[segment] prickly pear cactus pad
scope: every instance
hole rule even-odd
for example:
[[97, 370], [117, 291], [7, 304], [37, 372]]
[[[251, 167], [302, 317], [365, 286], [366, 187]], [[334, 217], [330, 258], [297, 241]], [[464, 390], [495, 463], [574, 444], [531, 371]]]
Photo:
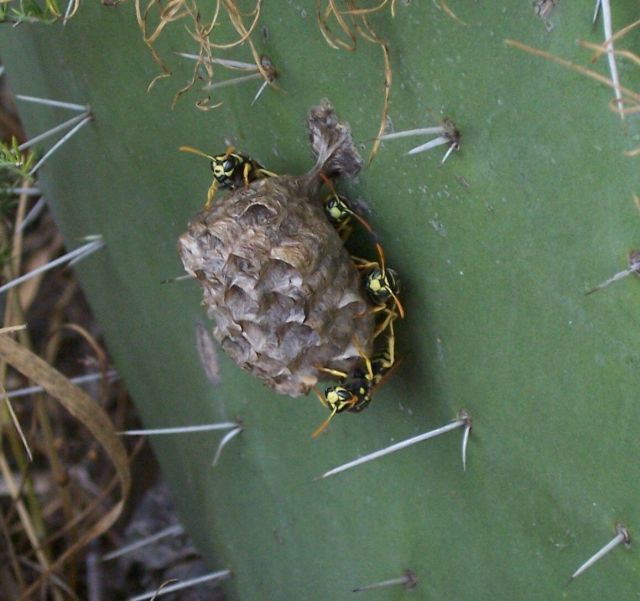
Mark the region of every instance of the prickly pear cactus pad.
[[[388, 2], [378, 12], [332, 15], [331, 7], [375, 8], [381, 2], [352, 2], [314, 2], [263, 2], [250, 36], [257, 54], [268, 54], [278, 74], [277, 89], [269, 85], [252, 105], [263, 78], [185, 93], [171, 110], [174, 94], [191, 78], [194, 63], [176, 53], [198, 53], [199, 45], [180, 20], [166, 25], [153, 45], [173, 74], [146, 89], [159, 70], [141, 36], [133, 4], [84, 3], [65, 27], [26, 24], [1, 31], [0, 50], [14, 92], [90, 105], [93, 120], [61, 147], [39, 171], [39, 182], [72, 248], [80, 236], [102, 234], [106, 246], [77, 267], [118, 369], [126, 381], [147, 428], [242, 420], [245, 430], [225, 447], [216, 468], [210, 464], [220, 438], [209, 433], [153, 438], [153, 444], [188, 529], [214, 569], [230, 568], [234, 575], [224, 586], [230, 600], [339, 601], [355, 598], [428, 601], [591, 601], [636, 599], [640, 593], [638, 472], [640, 407], [637, 398], [640, 357], [640, 281], [633, 275], [587, 296], [586, 292], [625, 268], [629, 251], [640, 247], [640, 215], [633, 197], [640, 195], [639, 159], [624, 154], [640, 146], [638, 115], [611, 110], [610, 60], [575, 40], [601, 45], [605, 39], [602, 14], [592, 25], [594, 2], [555, 2], [505, 1], [423, 0]], [[362, 157], [368, 157], [380, 129], [385, 92], [389, 97], [385, 133], [421, 130], [421, 134], [382, 140], [374, 159], [351, 181], [338, 182], [339, 191], [366, 199], [372, 212], [367, 218], [383, 245], [388, 265], [400, 273], [405, 320], [397, 322], [397, 354], [402, 360], [362, 413], [338, 415], [320, 438], [310, 436], [328, 412], [313, 396], [293, 398], [275, 392], [219, 350], [219, 385], [213, 386], [203, 372], [196, 347], [195, 324], [204, 317], [200, 282], [160, 283], [185, 272], [175, 245], [204, 200], [212, 176], [205, 161], [177, 152], [185, 144], [219, 154], [230, 144], [276, 174], [307, 174], [317, 162], [304, 130], [308, 108], [327, 96], [348, 124]], [[461, 429], [328, 478], [315, 479], [335, 466], [448, 423], [464, 408], [473, 419], [465, 472], [460, 463]], [[214, 29], [213, 58], [254, 62], [248, 44], [222, 48], [238, 38], [232, 25], [221, 19]], [[70, 118], [62, 109], [20, 103], [28, 133], [33, 136]], [[631, 546], [619, 546], [568, 585], [577, 566], [615, 536], [618, 521], [629, 529]], [[637, 1], [603, 2], [612, 9], [612, 30], [616, 31], [640, 18]], [[399, 586], [354, 594], [353, 588], [401, 577], [410, 568], [418, 583], [410, 593]], [[626, 90], [640, 90], [640, 67], [616, 53], [619, 79]], [[509, 43], [508, 38], [598, 73], [600, 80]], [[613, 40], [616, 50], [638, 53], [638, 28]], [[458, 128], [461, 146], [441, 162], [451, 147], [442, 126], [445, 116]], [[213, 85], [239, 75], [215, 62]], [[248, 16], [256, 3], [224, 1], [220, 15], [232, 5]], [[193, 103], [208, 92], [216, 109], [200, 112]], [[334, 303], [339, 292], [327, 281], [324, 299]], [[213, 210], [223, 211], [226, 192], [218, 191]], [[209, 217], [203, 213], [193, 222], [209, 228]], [[411, 149], [431, 142], [430, 150], [409, 155]]]

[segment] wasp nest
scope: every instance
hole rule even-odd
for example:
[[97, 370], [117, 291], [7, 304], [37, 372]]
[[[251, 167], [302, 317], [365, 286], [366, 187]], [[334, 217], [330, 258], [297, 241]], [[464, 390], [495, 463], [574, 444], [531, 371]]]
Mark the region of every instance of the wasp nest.
[[189, 223], [187, 232], [179, 238], [179, 250], [185, 269], [201, 282], [208, 315], [215, 320], [214, 336], [233, 360], [277, 391], [292, 396], [305, 395], [323, 374], [319, 367], [350, 372], [360, 360], [360, 352], [369, 353], [372, 345], [373, 321], [370, 305], [363, 294], [360, 276], [342, 242], [324, 213], [320, 194], [320, 176], [354, 175], [361, 167], [361, 160], [353, 145], [348, 126], [338, 121], [330, 105], [325, 102], [309, 112], [308, 123], [311, 145], [318, 162], [309, 173], [298, 177], [284, 175], [259, 179], [215, 201], [211, 209], [200, 213]]

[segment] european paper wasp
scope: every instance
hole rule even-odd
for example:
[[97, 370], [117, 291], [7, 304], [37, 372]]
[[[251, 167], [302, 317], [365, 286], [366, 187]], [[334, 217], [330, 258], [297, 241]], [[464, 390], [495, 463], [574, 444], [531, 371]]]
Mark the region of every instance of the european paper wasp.
[[365, 367], [357, 367], [350, 373], [324, 368], [320, 370], [334, 376], [340, 380], [340, 384], [327, 387], [323, 396], [316, 391], [319, 399], [331, 412], [328, 418], [314, 432], [312, 436], [316, 437], [325, 430], [331, 420], [335, 415], [344, 411], [359, 412], [366, 408], [371, 401], [375, 388], [380, 385], [383, 379], [396, 364], [395, 353], [395, 336], [393, 323], [398, 314], [388, 311], [391, 315], [387, 322], [387, 328], [388, 333], [386, 347], [369, 358], [361, 351], [361, 357]]
[[205, 209], [210, 208], [218, 187], [233, 190], [243, 185], [248, 186], [251, 182], [262, 178], [275, 176], [276, 174], [267, 170], [257, 161], [245, 155], [235, 152], [234, 146], [229, 146], [223, 154], [212, 156], [192, 147], [186, 146], [180, 146], [179, 151], [188, 152], [210, 159], [214, 179], [208, 191]]

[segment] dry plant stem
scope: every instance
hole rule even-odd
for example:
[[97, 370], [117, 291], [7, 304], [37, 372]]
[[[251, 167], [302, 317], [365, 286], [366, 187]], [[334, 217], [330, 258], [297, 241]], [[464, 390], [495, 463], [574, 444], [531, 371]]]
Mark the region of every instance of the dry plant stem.
[[113, 463], [120, 483], [121, 497], [113, 507], [85, 529], [73, 546], [60, 555], [43, 575], [36, 580], [25, 593], [26, 598], [40, 587], [47, 573], [64, 565], [70, 557], [92, 540], [110, 528], [120, 515], [131, 486], [131, 478], [126, 450], [116, 435], [112, 424], [104, 410], [84, 392], [72, 384], [61, 374], [36, 355], [7, 336], [0, 336], [0, 357], [26, 376], [44, 387], [49, 394], [56, 399], [77, 419], [86, 426], [96, 440], [104, 449]]
[[360, 9], [358, 8], [351, 8], [345, 11], [344, 10], [344, 14], [355, 15], [364, 15], [372, 13], [377, 12], [385, 7], [389, 0], [382, 0], [378, 5], [373, 7]]
[[[231, 0], [223, 0], [225, 5], [229, 11], [229, 16], [233, 25], [241, 36], [242, 40], [247, 42], [251, 51], [255, 63], [260, 73], [263, 77], [272, 87], [277, 88], [274, 82], [274, 78], [265, 69], [262, 63], [260, 55], [257, 50], [250, 37], [258, 22], [262, 3], [262, 0], [257, 1], [255, 9], [255, 18], [248, 31], [244, 26], [241, 15]], [[230, 10], [232, 6], [236, 11]]]
[[[616, 93], [614, 98], [610, 104], [610, 108], [621, 115], [640, 112], [640, 94], [621, 86], [616, 78], [609, 79], [596, 72], [556, 56], [528, 46], [513, 40], [505, 40], [506, 45], [515, 47], [530, 53], [553, 61], [589, 77], [614, 89]], [[595, 50], [593, 61], [606, 52], [611, 60], [611, 54], [627, 58], [636, 64], [640, 64], [640, 58], [632, 52], [613, 50], [610, 43], [625, 35], [640, 24], [640, 20], [630, 24], [619, 31], [603, 44], [597, 45], [586, 42], [579, 42], [582, 46]], [[640, 155], [640, 148], [624, 152], [625, 156], [634, 157]], [[629, 104], [631, 108], [624, 108]]]
[[[207, 87], [213, 86], [213, 65], [222, 60], [213, 58], [212, 50], [228, 50], [245, 44], [249, 45], [257, 70], [268, 85], [275, 87], [274, 79], [267, 71], [261, 63], [260, 57], [251, 39], [259, 21], [262, 7], [262, 0], [257, 0], [253, 10], [245, 14], [239, 10], [234, 0], [216, 0], [213, 18], [206, 24], [202, 23], [196, 0], [172, 0], [163, 8], [158, 0], [149, 0], [143, 10], [140, 0], [136, 0], [135, 5], [137, 21], [142, 33], [144, 42], [150, 50], [154, 61], [158, 64], [162, 71], [149, 85], [149, 90], [158, 79], [169, 76], [171, 72], [153, 45], [167, 26], [174, 21], [186, 18], [191, 20], [193, 29], [186, 29], [199, 47], [199, 54], [190, 56], [196, 60], [190, 81], [175, 94], [172, 104], [174, 106], [180, 97], [192, 88], [201, 77], [201, 67], [206, 71]], [[239, 35], [238, 39], [225, 43], [214, 43], [210, 37], [218, 23], [223, 9], [232, 25]], [[196, 101], [196, 107], [203, 110], [209, 110], [219, 106], [223, 103], [211, 104], [211, 97]], [[160, 12], [159, 21], [151, 33], [149, 33], [149, 23], [151, 10], [157, 7]], [[251, 23], [246, 28], [243, 17], [252, 17]]]
[[[640, 105], [636, 103], [626, 109], [624, 106], [629, 100], [624, 98], [620, 99], [614, 98], [610, 103], [611, 110], [625, 115], [640, 112]], [[613, 55], [624, 58], [628, 60], [636, 66], [640, 66], [640, 56], [628, 50], [614, 50]], [[603, 46], [584, 41], [578, 41], [582, 47], [595, 51], [592, 60], [593, 61], [597, 60], [606, 50]], [[640, 24], [640, 20], [633, 23], [634, 27]]]
[[[27, 478], [24, 483], [25, 487], [24, 492], [29, 509], [27, 510], [23, 501], [19, 499], [16, 506], [21, 522], [35, 553], [37, 559], [43, 569], [48, 569], [49, 563], [47, 550], [38, 539], [43, 536], [46, 531], [40, 503], [34, 492], [31, 479]], [[19, 226], [22, 222], [26, 211], [27, 195], [23, 193], [19, 199], [13, 237], [10, 243], [10, 247], [14, 253], [12, 259], [5, 264], [5, 275], [11, 278], [14, 273], [19, 273], [22, 254], [23, 240]], [[7, 296], [4, 317], [4, 324], [5, 328], [24, 322], [24, 316], [18, 300], [18, 295], [16, 291], [11, 291]], [[10, 427], [8, 436], [13, 459], [16, 463], [21, 474], [26, 474], [28, 470], [28, 457], [25, 457], [22, 445], [16, 432]], [[4, 383], [6, 379], [6, 363], [0, 359], [0, 382]], [[3, 425], [7, 420], [7, 414], [3, 409], [0, 414], [0, 421]], [[18, 336], [27, 344], [28, 338], [25, 331], [19, 331]], [[9, 237], [3, 226], [0, 234], [5, 240]], [[11, 474], [4, 473], [5, 482], [9, 483], [8, 478], [12, 478]], [[60, 593], [54, 590], [54, 596], [57, 600], [61, 599]], [[0, 458], [6, 466], [5, 456], [0, 454]], [[23, 187], [28, 187], [29, 181], [23, 181]]]
[[[638, 20], [633, 22], [619, 30], [610, 38], [612, 42], [616, 41], [621, 38], [634, 29], [640, 25], [640, 20]], [[607, 51], [601, 44], [599, 49], [595, 56], [593, 60], [597, 60], [597, 58], [603, 53]]]
[[[48, 569], [50, 565], [48, 557], [41, 546], [39, 538], [37, 533], [33, 526], [31, 516], [19, 494], [19, 487], [14, 479], [10, 467], [7, 462], [4, 454], [0, 452], [0, 472], [6, 484], [10, 491], [16, 509], [24, 529], [24, 531], [32, 547], [36, 557], [40, 565], [43, 569]], [[54, 589], [54, 598], [58, 601], [63, 601], [62, 595]]]
[[[50, 329], [52, 337], [47, 347], [45, 358], [51, 363], [56, 355], [59, 346], [62, 340], [59, 334], [61, 330], [67, 330], [80, 335], [87, 342], [94, 352], [99, 364], [102, 377], [100, 381], [101, 389], [101, 398], [105, 403], [109, 396], [109, 381], [107, 377], [109, 370], [109, 360], [104, 350], [90, 333], [83, 327], [77, 324], [61, 324], [59, 325], [53, 325]], [[67, 290], [70, 292], [68, 301], [64, 298], [64, 306], [70, 301], [77, 288], [77, 284]]]
[[[66, 599], [70, 599], [73, 601], [80, 601], [79, 597], [71, 589], [63, 580], [54, 574], [50, 574], [47, 581], [46, 585], [43, 589], [41, 596], [44, 597], [49, 589], [57, 593], [59, 588], [61, 593], [65, 593], [67, 596], [62, 598]], [[33, 570], [40, 574], [42, 573], [42, 568], [34, 562], [30, 561], [24, 557], [19, 557], [19, 562], [32, 570]]]
[[1, 539], [4, 540], [5, 544], [6, 553], [9, 558], [12, 570], [12, 573], [17, 582], [17, 588], [20, 590], [24, 590], [26, 586], [18, 561], [16, 552], [11, 535], [8, 529], [7, 524], [2, 513], [0, 513], [0, 523]]
[[[115, 490], [119, 483], [119, 478], [117, 474], [110, 481], [99, 496], [94, 498], [89, 504], [76, 514], [70, 523], [64, 525], [47, 538], [45, 544], [51, 544], [62, 537], [71, 529], [75, 527], [88, 517], [99, 512], [104, 513], [105, 509], [105, 501], [109, 499], [111, 494]], [[131, 464], [135, 459], [144, 445], [144, 441], [140, 440], [134, 447], [130, 457]]]
[[17, 325], [13, 326], [5, 327], [0, 328], [0, 334], [14, 333], [15, 332], [22, 331], [26, 329], [26, 325], [24, 324], [20, 324], [22, 325]]
[[[594, 71], [572, 62], [552, 54], [529, 46], [515, 40], [507, 39], [504, 43], [510, 47], [514, 47], [529, 53], [557, 63], [580, 73], [608, 86], [613, 88], [614, 84], [612, 80]], [[622, 94], [624, 102], [632, 102], [636, 104], [640, 104], [640, 94], [637, 93], [623, 86], [618, 86]]]
[[[326, 10], [322, 11], [322, 0], [316, 0], [316, 18], [322, 35], [329, 46], [337, 50], [342, 49], [350, 51], [354, 51], [356, 46], [355, 37], [337, 9], [331, 0], [329, 0]], [[333, 14], [338, 24], [343, 31], [350, 39], [350, 43], [346, 43], [333, 34], [327, 23], [328, 19]]]
[[383, 54], [384, 63], [383, 106], [380, 118], [380, 125], [374, 142], [368, 158], [369, 165], [373, 160], [381, 143], [378, 137], [384, 133], [387, 121], [389, 109], [389, 100], [392, 82], [392, 71], [388, 46], [370, 27], [366, 19], [362, 17], [372, 37], [371, 41], [379, 45]]
[[[250, 37], [252, 33], [257, 25], [260, 16], [262, 0], [257, 0], [254, 10], [249, 14], [255, 16], [248, 30], [245, 28], [240, 11], [237, 8], [232, 0], [221, 0], [236, 31], [240, 34], [240, 38], [231, 43], [223, 44], [211, 44], [212, 48], [224, 50], [233, 48], [246, 42], [250, 42]], [[257, 66], [262, 71], [259, 66], [259, 57], [256, 52], [255, 56]]]
[[[150, 83], [147, 89], [148, 92], [158, 80], [170, 76], [171, 72], [166, 65], [154, 47], [154, 43], [162, 32], [166, 25], [174, 20], [178, 20], [188, 15], [189, 13], [180, 0], [176, 3], [175, 1], [169, 3], [162, 12], [160, 22], [152, 33], [148, 35], [147, 28], [147, 23], [151, 9], [156, 5], [160, 6], [157, 0], [149, 0], [143, 12], [141, 5], [141, 0], [135, 0], [135, 5], [136, 17], [138, 25], [141, 30], [144, 42], [151, 52], [153, 59], [163, 72], [154, 78]], [[183, 9], [181, 13], [179, 9]]]
[[12, 406], [2, 384], [0, 382], [0, 392], [4, 398], [6, 407], [12, 421], [14, 425], [15, 429], [19, 436], [26, 452], [30, 463], [33, 462], [33, 455], [25, 435], [20, 424], [17, 416], [14, 411]]
[[[384, 132], [388, 116], [390, 91], [392, 83], [392, 70], [388, 45], [376, 32], [368, 21], [367, 16], [380, 11], [389, 3], [383, 0], [377, 6], [366, 9], [359, 9], [355, 0], [348, 0], [346, 10], [342, 11], [337, 7], [335, 0], [329, 0], [326, 9], [322, 10], [322, 0], [316, 0], [316, 16], [321, 33], [328, 44], [333, 48], [354, 51], [356, 47], [356, 35], [352, 29], [353, 28], [359, 37], [379, 46], [383, 55], [384, 72], [383, 89], [383, 105], [381, 113], [379, 128], [367, 161], [371, 163], [378, 151], [381, 142], [379, 138]], [[344, 41], [333, 34], [327, 22], [332, 16], [340, 28], [349, 39], [350, 43]], [[391, 2], [392, 15], [395, 15], [395, 2]], [[347, 22], [343, 15], [347, 15], [351, 23], [351, 27]]]
[[[53, 364], [62, 340], [62, 331], [66, 329], [81, 336], [93, 350], [101, 368], [101, 397], [104, 402], [108, 397], [108, 383], [106, 377], [106, 373], [108, 369], [108, 360], [104, 352], [93, 336], [82, 327], [76, 324], [61, 324], [62, 314], [61, 307], [68, 305], [77, 289], [77, 283], [67, 287], [63, 296], [52, 312], [51, 324], [49, 330], [50, 337], [44, 355], [45, 359], [49, 364]], [[76, 498], [72, 499], [69, 487], [70, 480], [67, 476], [66, 467], [60, 462], [56, 452], [48, 458], [55, 476], [54, 480], [58, 488], [58, 496], [64, 516], [64, 523], [69, 526], [65, 536], [67, 540], [66, 548], [71, 547], [74, 541], [78, 539], [79, 532], [72, 520], [76, 514], [78, 502]], [[76, 588], [79, 565], [75, 560], [69, 564], [66, 573], [67, 580], [74, 589]], [[41, 411], [46, 413], [47, 405], [43, 395], [39, 395], [37, 403], [38, 416]], [[46, 432], [46, 438], [50, 438], [50, 444], [45, 445], [47, 449], [55, 449], [53, 432]]]
[[[218, 19], [221, 4], [221, 0], [217, 0], [214, 15], [209, 25], [202, 26], [200, 22], [200, 17], [195, 4], [188, 10], [196, 31], [187, 30], [190, 35], [199, 44], [199, 54], [196, 59], [196, 63], [193, 68], [191, 80], [175, 94], [172, 103], [172, 108], [174, 107], [181, 96], [187, 92], [193, 87], [200, 77], [200, 67], [204, 68], [209, 85], [213, 78], [213, 60], [209, 36]], [[212, 106], [209, 105], [210, 97], [209, 95], [206, 100], [196, 102], [196, 106], [206, 110], [220, 106], [221, 102]]]
[[[54, 486], [56, 487], [57, 499], [60, 504], [65, 524], [70, 524], [77, 511], [78, 499], [72, 498], [72, 493], [70, 489], [70, 482], [64, 460], [60, 458], [55, 442], [55, 436], [49, 418], [49, 407], [44, 393], [36, 395], [35, 406], [36, 416], [40, 425], [40, 432], [44, 445], [44, 449], [53, 477]], [[75, 589], [77, 583], [78, 567], [76, 560], [68, 563], [65, 575], [70, 585]], [[79, 531], [75, 526], [70, 528], [66, 535], [65, 548], [70, 548], [80, 535]], [[46, 361], [52, 365], [56, 352], [53, 347], [57, 347], [57, 341], [52, 345], [50, 340], [44, 355]]]
[[[589, 49], [594, 50], [594, 57], [592, 58], [592, 62], [598, 58], [604, 51], [602, 45], [580, 40], [579, 43], [582, 47]], [[627, 50], [613, 50], [614, 54], [621, 57], [626, 58], [636, 65], [640, 65], [640, 57], [632, 52]]]
[[460, 24], [464, 26], [468, 26], [469, 24], [457, 16], [444, 0], [439, 0], [439, 4], [441, 9], [451, 18]]

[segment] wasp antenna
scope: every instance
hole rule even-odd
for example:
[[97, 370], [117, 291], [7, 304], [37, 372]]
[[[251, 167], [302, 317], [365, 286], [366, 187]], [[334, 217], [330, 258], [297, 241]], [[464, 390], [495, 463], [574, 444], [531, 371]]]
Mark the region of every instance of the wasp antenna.
[[389, 291], [391, 295], [395, 302], [399, 315], [401, 319], [404, 319], [405, 315], [404, 309], [398, 297], [393, 291], [393, 290], [389, 289]]
[[352, 210], [350, 210], [350, 214], [373, 236], [375, 237], [376, 235], [371, 226], [367, 221], [355, 212]]
[[335, 194], [336, 192], [335, 188], [332, 182], [324, 173], [320, 173], [319, 176], [320, 178], [329, 189], [331, 192]]
[[325, 398], [315, 385], [314, 387], [313, 385], [314, 394], [315, 393], [321, 403], [325, 406], [327, 406], [327, 404]]
[[180, 146], [178, 150], [184, 152], [195, 154], [209, 159], [214, 161], [214, 157], [198, 149], [188, 146]]
[[380, 269], [383, 274], [387, 273], [386, 272], [384, 251], [380, 243], [376, 241], [375, 244], [376, 250], [377, 250], [380, 262]]

